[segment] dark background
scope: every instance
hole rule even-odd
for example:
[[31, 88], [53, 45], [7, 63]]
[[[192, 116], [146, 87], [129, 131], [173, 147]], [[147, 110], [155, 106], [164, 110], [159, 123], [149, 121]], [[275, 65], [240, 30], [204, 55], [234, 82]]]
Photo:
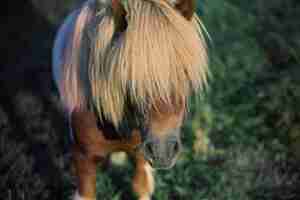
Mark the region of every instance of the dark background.
[[63, 114], [57, 103], [57, 99], [56, 92], [51, 79], [51, 48], [57, 26], [50, 23], [46, 16], [40, 14], [30, 1], [26, 0], [17, 2], [8, 0], [3, 2], [1, 9], [2, 13], [1, 20], [0, 42], [1, 46], [0, 75], [0, 181], [0, 191], [2, 198], [22, 199], [24, 195], [28, 199], [63, 199], [63, 193], [65, 193], [65, 183], [67, 182], [69, 170], [64, 170], [68, 167], [65, 161], [68, 154], [67, 148], [67, 141], [62, 133], [67, 133], [66, 124]]

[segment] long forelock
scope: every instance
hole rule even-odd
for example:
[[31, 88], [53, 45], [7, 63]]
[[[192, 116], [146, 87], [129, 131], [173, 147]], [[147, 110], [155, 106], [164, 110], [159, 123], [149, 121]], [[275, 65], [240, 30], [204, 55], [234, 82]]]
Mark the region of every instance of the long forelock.
[[90, 44], [92, 45], [89, 57], [89, 66], [88, 75], [92, 100], [97, 110], [107, 119], [111, 121], [116, 127], [120, 123], [123, 117], [126, 103], [129, 100], [141, 110], [145, 110], [155, 107], [155, 102], [162, 102], [169, 105], [174, 104], [174, 106], [190, 95], [192, 92], [202, 88], [206, 85], [208, 72], [206, 46], [204, 38], [202, 34], [201, 23], [196, 14], [190, 22], [180, 15], [170, 4], [165, 1], [159, 0], [128, 0], [127, 11], [127, 29], [116, 37], [111, 9], [105, 8], [99, 12], [98, 16], [100, 20], [96, 25], [96, 31]]

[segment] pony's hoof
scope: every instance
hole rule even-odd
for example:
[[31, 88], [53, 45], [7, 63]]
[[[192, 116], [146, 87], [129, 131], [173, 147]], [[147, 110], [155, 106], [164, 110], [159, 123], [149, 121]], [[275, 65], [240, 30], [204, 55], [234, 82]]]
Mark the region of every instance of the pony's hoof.
[[139, 200], [151, 200], [151, 197], [147, 196], [146, 196], [139, 198]]
[[78, 190], [73, 197], [73, 199], [71, 200], [97, 200], [95, 199], [85, 198], [79, 195]]

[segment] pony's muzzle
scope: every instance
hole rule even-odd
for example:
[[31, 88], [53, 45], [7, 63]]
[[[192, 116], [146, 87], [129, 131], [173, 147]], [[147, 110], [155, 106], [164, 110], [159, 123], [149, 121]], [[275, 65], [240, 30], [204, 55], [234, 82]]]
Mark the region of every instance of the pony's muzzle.
[[160, 169], [167, 169], [173, 167], [177, 159], [178, 155], [181, 150], [182, 147], [181, 142], [178, 136], [176, 135], [171, 135], [169, 136], [168, 136], [164, 139], [149, 139], [145, 141], [142, 148], [146, 159], [150, 164], [153, 168]]

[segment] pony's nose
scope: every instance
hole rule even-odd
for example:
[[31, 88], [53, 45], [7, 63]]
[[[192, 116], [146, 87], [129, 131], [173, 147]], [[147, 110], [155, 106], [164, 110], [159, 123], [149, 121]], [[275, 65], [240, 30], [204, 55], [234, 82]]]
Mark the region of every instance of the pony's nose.
[[147, 161], [155, 168], [168, 168], [172, 167], [175, 163], [178, 153], [180, 152], [181, 146], [180, 140], [175, 136], [170, 136], [161, 141], [159, 140], [151, 140], [145, 141], [143, 148], [144, 154]]

